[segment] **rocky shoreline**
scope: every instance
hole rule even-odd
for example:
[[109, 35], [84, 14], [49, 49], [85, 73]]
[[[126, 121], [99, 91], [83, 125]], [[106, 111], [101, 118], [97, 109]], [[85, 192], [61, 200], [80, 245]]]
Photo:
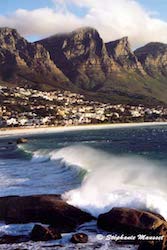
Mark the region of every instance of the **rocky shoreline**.
[[[138, 250], [147, 250], [151, 249], [160, 250], [167, 250], [167, 223], [161, 215], [147, 211], [145, 211], [127, 208], [114, 208], [104, 214], [99, 215], [99, 217], [95, 218], [90, 214], [70, 205], [62, 199], [60, 195], [35, 195], [33, 196], [16, 196], [0, 197], [0, 220], [5, 222], [7, 224], [18, 224], [35, 223], [35, 224], [30, 234], [26, 235], [18, 235], [16, 236], [7, 234], [0, 237], [0, 244], [8, 244], [21, 243], [31, 241], [36, 242], [41, 241], [45, 242], [53, 240], [55, 241], [61, 239], [63, 233], [72, 233], [69, 242], [76, 244], [84, 244], [89, 242], [89, 236], [76, 230], [82, 224], [95, 220], [99, 229], [107, 233], [113, 241], [117, 234], [117, 244], [133, 244], [137, 246]], [[64, 247], [61, 245], [57, 244], [56, 247]]]

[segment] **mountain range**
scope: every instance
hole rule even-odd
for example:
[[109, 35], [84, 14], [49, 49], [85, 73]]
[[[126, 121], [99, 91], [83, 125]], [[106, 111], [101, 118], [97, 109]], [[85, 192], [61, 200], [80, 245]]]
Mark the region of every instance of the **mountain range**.
[[29, 88], [33, 88], [45, 90], [53, 90], [59, 88], [74, 91], [83, 94], [88, 98], [105, 102], [118, 103], [158, 105], [167, 105], [167, 44], [160, 43], [156, 42], [147, 44], [143, 47], [133, 51], [127, 37], [106, 43], [102, 39], [97, 30], [90, 27], [84, 27], [67, 34], [58, 34], [33, 43], [29, 42], [18, 33], [15, 29], [7, 28], [0, 28], [0, 84], [7, 85], [23, 86]]

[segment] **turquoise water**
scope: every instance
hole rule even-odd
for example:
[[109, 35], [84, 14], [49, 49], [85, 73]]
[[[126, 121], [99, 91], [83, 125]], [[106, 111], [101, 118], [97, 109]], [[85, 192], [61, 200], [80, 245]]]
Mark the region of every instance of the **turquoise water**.
[[141, 157], [146, 160], [153, 162], [161, 168], [166, 168], [167, 158], [167, 126], [139, 127], [119, 128], [99, 130], [90, 130], [49, 134], [28, 136], [28, 143], [17, 146], [8, 144], [9, 141], [15, 143], [17, 137], [7, 138], [0, 138], [0, 196], [19, 194], [61, 193], [79, 187], [88, 169], [91, 170], [91, 166], [87, 166], [87, 161], [94, 162], [99, 153], [111, 155], [118, 158], [123, 157]]

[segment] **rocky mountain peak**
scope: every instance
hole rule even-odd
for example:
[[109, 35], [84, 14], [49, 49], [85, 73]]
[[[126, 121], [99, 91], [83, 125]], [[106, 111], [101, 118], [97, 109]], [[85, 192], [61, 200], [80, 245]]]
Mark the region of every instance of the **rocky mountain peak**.
[[139, 71], [140, 73], [145, 74], [145, 73], [141, 64], [138, 60], [138, 59], [135, 55], [131, 49], [130, 43], [129, 42], [128, 37], [123, 37], [123, 38], [107, 43], [106, 42], [106, 47], [109, 57], [114, 59], [114, 62], [115, 60], [117, 64], [125, 69], [134, 71], [135, 70]]
[[98, 31], [95, 29], [91, 27], [83, 27], [79, 28], [71, 32], [67, 33], [60, 33], [52, 36], [47, 39], [53, 39], [64, 38], [62, 37], [71, 39], [73, 38], [78, 39], [76, 38], [80, 39], [84, 39], [85, 36], [90, 36], [90, 38], [97, 38], [99, 35]]
[[144, 67], [145, 71], [151, 76], [158, 78], [165, 77], [167, 76], [167, 44], [160, 43], [156, 42], [152, 42], [140, 48], [135, 51], [135, 54]]
[[7, 28], [0, 28], [0, 44], [1, 48], [4, 47], [2, 48], [13, 50], [17, 49], [17, 46], [25, 46], [26, 42], [26, 40], [22, 37], [20, 35], [15, 29]]
[[16, 29], [14, 29], [7, 27], [3, 27], [1, 28], [0, 29], [0, 35], [10, 35], [8, 34], [15, 36], [15, 35], [20, 36]]
[[[65, 34], [59, 34], [40, 41], [40, 43], [44, 45], [49, 51], [58, 49], [62, 50], [62, 51], [64, 55], [67, 59], [76, 59], [77, 61], [75, 62], [79, 63], [78, 59], [77, 58], [81, 56], [85, 56], [85, 57], [90, 55], [90, 53], [94, 53], [98, 54], [98, 46], [102, 47], [103, 43], [102, 39], [101, 39], [99, 34], [95, 29], [88, 27], [83, 27], [85, 28], [80, 28], [72, 32]], [[83, 58], [78, 58], [81, 59]]]
[[138, 56], [141, 60], [141, 56], [143, 58], [145, 58], [149, 55], [150, 56], [156, 57], [167, 52], [167, 44], [165, 44], [157, 42], [152, 42], [140, 48], [135, 51], [136, 56]]
[[17, 84], [27, 86], [32, 85], [38, 88], [44, 87], [51, 88], [61, 87], [65, 89], [76, 90], [82, 93], [95, 96], [101, 99], [119, 102], [123, 101], [127, 102], [132, 99], [137, 103], [141, 103], [149, 97], [151, 103], [157, 100], [157, 99], [166, 103], [167, 97], [167, 91], [164, 87], [166, 83], [167, 73], [167, 45], [160, 43], [150, 43], [134, 52], [132, 50], [127, 36], [115, 41], [105, 43], [96, 29], [89, 27], [83, 27], [72, 32], [65, 34], [58, 34], [34, 43], [30, 43], [20, 36], [16, 30], [8, 28], [0, 28], [0, 80], [14, 82]]
[[87, 34], [88, 33], [93, 35], [94, 34], [99, 34], [97, 30], [95, 28], [88, 26], [86, 27], [82, 27], [75, 30], [70, 33], [69, 32], [69, 36], [71, 34]]
[[113, 58], [117, 58], [121, 56], [125, 56], [129, 54], [130, 53], [132, 53], [128, 39], [128, 37], [123, 37], [123, 38], [113, 41], [106, 43], [106, 45], [107, 51], [110, 57], [112, 56]]
[[23, 84], [36, 83], [43, 83], [44, 81], [48, 82], [59, 81], [60, 83], [64, 82], [68, 82], [68, 80], [52, 61], [51, 61], [49, 53], [41, 44], [30, 43], [22, 37], [20, 35], [15, 29], [7, 28], [1, 28], [0, 31], [0, 78], [4, 81], [11, 81], [15, 79], [14, 81], [18, 81]]
[[81, 28], [67, 34], [62, 34], [56, 35], [40, 41], [38, 42], [41, 44], [50, 52], [51, 57], [54, 62], [64, 73], [71, 81], [77, 83], [77, 85], [81, 86], [85, 89], [92, 89], [96, 87], [95, 82], [99, 84], [105, 80], [105, 73], [103, 69], [105, 58], [107, 55], [105, 46], [99, 34], [95, 29], [88, 27], [84, 28]]

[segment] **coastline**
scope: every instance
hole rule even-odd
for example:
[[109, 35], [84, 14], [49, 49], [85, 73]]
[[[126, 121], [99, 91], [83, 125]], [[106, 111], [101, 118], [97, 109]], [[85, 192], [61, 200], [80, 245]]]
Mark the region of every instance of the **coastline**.
[[[123, 160], [114, 163], [114, 158], [109, 159], [108, 154], [104, 153], [104, 157], [99, 151], [91, 151], [88, 155], [84, 148], [79, 151], [74, 151], [64, 150], [54, 158], [56, 161], [52, 164], [43, 158], [43, 151], [40, 151], [39, 147], [35, 147], [30, 151], [40, 153], [36, 155], [35, 161], [28, 160], [27, 163], [20, 157], [20, 161], [10, 158], [7, 145], [4, 152], [2, 146], [2, 154], [4, 158], [5, 150], [7, 153], [4, 159], [9, 159], [9, 164], [3, 165], [3, 157], [1, 167], [2, 183], [2, 197], [0, 197], [0, 212], [2, 224], [0, 226], [1, 233], [0, 242], [0, 249], [4, 249], [13, 250], [18, 248], [35, 249], [42, 249], [47, 248], [68, 250], [69, 248], [77, 250], [79, 242], [82, 249], [102, 248], [119, 250], [121, 246], [125, 250], [141, 250], [151, 247], [162, 250], [163, 248], [158, 248], [160, 244], [166, 244], [164, 229], [166, 230], [166, 210], [161, 207], [166, 204], [165, 195], [162, 201], [159, 194], [154, 196], [154, 188], [148, 189], [143, 191], [136, 188], [134, 194], [127, 188], [120, 192], [118, 187], [132, 177], [135, 182], [135, 176], [142, 177], [142, 183], [146, 183], [151, 176], [154, 184], [154, 170], [143, 171], [142, 176], [140, 174], [142, 162], [138, 165], [137, 159], [127, 162]], [[0, 130], [0, 139], [4, 137], [6, 142], [13, 142], [14, 138], [11, 136], [25, 137], [33, 134], [56, 133], [60, 142], [63, 136], [67, 140], [74, 136], [73, 132], [64, 134], [57, 134], [66, 131], [78, 131], [77, 137], [81, 137], [79, 131], [84, 131], [83, 136], [98, 134], [105, 140], [110, 134], [120, 134], [128, 141], [129, 137], [125, 136], [135, 132], [135, 128], [141, 128], [141, 133], [143, 137], [148, 134], [147, 139], [154, 128], [161, 132], [166, 130], [167, 122], [151, 122], [149, 123], [136, 123], [106, 124], [64, 127], [26, 128], [15, 128]], [[92, 165], [92, 171], [101, 170], [90, 175], [92, 179], [87, 178], [88, 187], [84, 185], [83, 190], [87, 190], [78, 195], [78, 188], [75, 192], [75, 187], [70, 186], [73, 180], [76, 182], [75, 175], [79, 176], [77, 167], [83, 159], [87, 160], [83, 162], [85, 165], [85, 169]], [[62, 196], [61, 185], [66, 186], [73, 192], [74, 196]], [[148, 245], [143, 248], [143, 240], [139, 237], [148, 237], [152, 232], [156, 240], [150, 239], [151, 246], [147, 238]], [[73, 159], [70, 164], [61, 164], [62, 159], [67, 160], [66, 155]], [[157, 182], [157, 173], [161, 176], [160, 169], [155, 170], [155, 179]], [[115, 229], [112, 223], [113, 217], [116, 218]], [[123, 233], [119, 236], [114, 237], [117, 231]], [[11, 225], [8, 229], [4, 228], [7, 223]], [[30, 214], [25, 210], [25, 206], [29, 208]], [[113, 185], [115, 190], [107, 189]], [[135, 221], [131, 222], [130, 218], [137, 218]], [[143, 205], [148, 211], [143, 212]], [[133, 137], [129, 144], [135, 142]], [[119, 181], [111, 183], [114, 178]], [[38, 236], [36, 239], [35, 232], [39, 232]], [[79, 241], [71, 241], [74, 237]], [[55, 145], [55, 140], [49, 145]], [[115, 146], [120, 145], [120, 139]], [[42, 156], [42, 158], [38, 161], [38, 156]], [[73, 166], [77, 166], [75, 173]], [[130, 173], [134, 173], [134, 166], [136, 170], [134, 175]], [[137, 152], [135, 146], [133, 152]], [[111, 165], [111, 169], [105, 169]], [[163, 180], [159, 184], [163, 186]], [[58, 170], [58, 175], [56, 172], [56, 166]], [[96, 183], [98, 183], [97, 187], [101, 187], [96, 189]], [[44, 142], [44, 149], [47, 142]], [[129, 230], [132, 230], [129, 237]], [[54, 147], [49, 147], [49, 151]], [[61, 159], [59, 164], [57, 159]], [[114, 166], [116, 171], [112, 171]], [[19, 223], [23, 223], [20, 228]], [[1, 138], [1, 132], [4, 134]], [[39, 137], [38, 140], [44, 140]], [[53, 232], [59, 232], [54, 235]], [[98, 195], [93, 198], [94, 194]], [[99, 210], [98, 204], [101, 205]], [[67, 180], [64, 176], [68, 176]], [[100, 189], [103, 185], [104, 189]], [[7, 189], [5, 186], [7, 182]], [[143, 234], [143, 227], [145, 230]], [[165, 172], [163, 174], [165, 178]]]
[[109, 129], [119, 128], [136, 127], [150, 126], [167, 125], [167, 122], [143, 122], [141, 123], [125, 123], [105, 124], [95, 124], [83, 125], [73, 126], [75, 125], [69, 126], [49, 127], [31, 127], [7, 128], [1, 128], [0, 131], [0, 138], [11, 136], [25, 136], [37, 134], [50, 133], [58, 133], [74, 131], [90, 130]]

